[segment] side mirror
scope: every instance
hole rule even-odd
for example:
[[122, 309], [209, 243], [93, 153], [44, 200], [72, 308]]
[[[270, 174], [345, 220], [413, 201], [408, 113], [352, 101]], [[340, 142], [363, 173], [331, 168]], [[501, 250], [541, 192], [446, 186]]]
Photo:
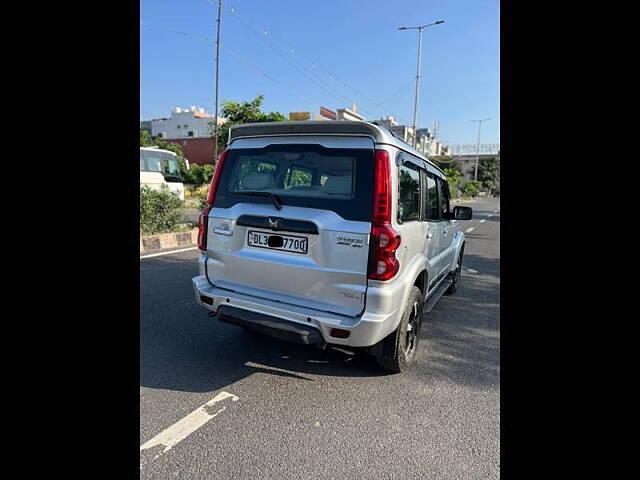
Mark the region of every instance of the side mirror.
[[453, 215], [454, 219], [459, 220], [471, 220], [472, 218], [472, 208], [463, 206], [455, 206], [453, 210]]

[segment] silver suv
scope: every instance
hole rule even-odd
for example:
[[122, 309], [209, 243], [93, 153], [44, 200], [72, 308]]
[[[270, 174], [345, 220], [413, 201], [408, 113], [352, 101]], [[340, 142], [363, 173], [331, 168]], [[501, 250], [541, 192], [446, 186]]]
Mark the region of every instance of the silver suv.
[[384, 368], [396, 372], [404, 371], [416, 357], [423, 310], [428, 312], [443, 293], [454, 293], [458, 287], [465, 239], [457, 221], [471, 219], [470, 207], [450, 207], [448, 186], [444, 173], [433, 163], [380, 126], [365, 122], [322, 121], [245, 124], [231, 128], [228, 147], [220, 156], [208, 197], [209, 206], [200, 214], [198, 244], [200, 250], [199, 275], [192, 279], [196, 302], [222, 321], [297, 343], [365, 348]]

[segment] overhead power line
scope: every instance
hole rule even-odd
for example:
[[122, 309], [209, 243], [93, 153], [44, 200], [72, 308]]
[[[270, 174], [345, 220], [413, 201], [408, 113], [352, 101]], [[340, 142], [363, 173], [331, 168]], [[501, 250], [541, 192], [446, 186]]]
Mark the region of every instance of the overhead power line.
[[[290, 55], [287, 54], [272, 41], [268, 37], [268, 29], [264, 28], [260, 30], [250, 24], [240, 16], [233, 7], [226, 7], [227, 12], [235, 18], [248, 29], [252, 31], [268, 43], [266, 44], [278, 54], [304, 73], [307, 77], [311, 77], [312, 81], [319, 82], [325, 87], [324, 90], [329, 89], [332, 93], [328, 92], [334, 97], [341, 101], [351, 102], [351, 101], [318, 76], [295, 59], [292, 55], [296, 49], [288, 42], [286, 42]], [[375, 107], [399, 119], [404, 120], [399, 116], [394, 114], [382, 106], [385, 103], [392, 97], [382, 102], [378, 102], [365, 94], [360, 90], [338, 78], [331, 72], [324, 71], [315, 61], [311, 61], [311, 65], [315, 69], [321, 70], [333, 80], [340, 84], [344, 87], [356, 93]], [[361, 111], [371, 117], [375, 117], [370, 110], [361, 108]], [[404, 88], [404, 83], [401, 88]]]
[[[345, 102], [348, 106], [352, 101], [339, 92], [334, 88], [291, 56], [295, 50], [293, 46], [288, 46], [291, 55], [287, 54], [272, 41], [268, 37], [268, 30], [264, 27], [261, 31], [252, 26], [238, 15], [233, 7], [224, 7], [226, 11], [248, 29], [256, 34], [266, 42], [267, 46], [288, 62], [326, 93], [341, 102]], [[356, 88], [339, 79], [334, 74], [326, 72], [330, 77], [343, 86], [357, 93], [363, 98], [375, 106], [375, 110], [381, 110], [406, 124], [406, 120], [382, 106], [392, 99], [406, 87], [405, 82], [393, 94], [381, 102], [377, 102]], [[230, 53], [256, 71], [281, 87], [286, 88], [282, 83], [252, 63], [245, 57], [221, 44], [221, 48]], [[202, 35], [165, 28], [151, 25], [145, 22], [140, 22], [140, 24], [168, 32], [209, 42], [213, 42], [214, 40]], [[359, 111], [373, 119], [376, 115], [371, 111], [360, 106]], [[299, 97], [304, 98], [308, 101], [310, 97], [305, 97], [294, 91], [288, 91]], [[313, 67], [322, 70], [316, 63], [312, 62]], [[209, 3], [214, 4], [212, 1], [205, 0]], [[315, 103], [316, 99], [310, 102]]]
[[[264, 34], [265, 30], [261, 31], [252, 26], [235, 13], [233, 9], [227, 8], [227, 12], [237, 19], [241, 24], [264, 40], [271, 49], [288, 62], [315, 84], [328, 94], [341, 102], [350, 103], [350, 100], [342, 95], [313, 73], [290, 56], [285, 53], [273, 42]], [[365, 114], [370, 115], [372, 113], [362, 109]]]
[[[221, 43], [220, 48], [234, 56], [250, 68], [264, 76], [266, 78], [279, 86], [288, 93], [298, 97], [313, 104], [316, 100], [303, 95], [296, 91], [291, 89], [256, 65], [244, 56], [237, 52], [227, 47]], [[160, 27], [144, 22], [140, 22], [141, 25], [148, 26], [152, 28], [184, 36], [195, 38], [202, 41], [210, 42], [214, 42], [214, 40], [201, 35], [169, 29], [164, 27]]]

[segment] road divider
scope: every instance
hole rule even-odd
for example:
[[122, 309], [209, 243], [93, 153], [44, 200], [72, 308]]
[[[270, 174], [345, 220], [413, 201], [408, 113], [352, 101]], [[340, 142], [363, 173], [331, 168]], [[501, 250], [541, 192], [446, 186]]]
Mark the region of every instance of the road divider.
[[141, 259], [151, 258], [161, 256], [178, 253], [188, 251], [195, 250], [198, 248], [196, 247], [188, 247], [188, 248], [166, 251], [156, 253], [145, 255], [138, 257]]
[[176, 232], [160, 234], [144, 236], [140, 236], [140, 253], [169, 248], [193, 246], [197, 246], [197, 239], [198, 229], [196, 228], [188, 231], [180, 232]]

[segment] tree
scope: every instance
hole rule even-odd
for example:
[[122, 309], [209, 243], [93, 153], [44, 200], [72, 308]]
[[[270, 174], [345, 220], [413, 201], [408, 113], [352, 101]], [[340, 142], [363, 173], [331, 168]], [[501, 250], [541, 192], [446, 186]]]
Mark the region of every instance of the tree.
[[492, 192], [500, 189], [500, 157], [486, 157], [484, 158], [480, 158], [478, 166], [478, 180], [487, 188]]
[[436, 164], [439, 168], [443, 169], [452, 169], [461, 172], [460, 165], [459, 167], [458, 161], [455, 157], [449, 156], [428, 156], [429, 160]]
[[[266, 122], [287, 121], [287, 118], [279, 112], [263, 112], [259, 109], [263, 105], [264, 95], [258, 95], [253, 100], [240, 103], [227, 101], [224, 102], [221, 110], [221, 116], [228, 121], [218, 126], [218, 151], [222, 151], [227, 143], [229, 135], [229, 129], [234, 125], [245, 123], [259, 123]], [[214, 119], [210, 123], [212, 134], [214, 130]]]
[[480, 181], [472, 180], [466, 183], [462, 189], [463, 195], [470, 197], [476, 197], [480, 191], [480, 189], [482, 185]]
[[461, 176], [461, 172], [455, 168], [444, 168], [444, 173], [445, 173], [450, 192], [451, 198], [457, 198], [458, 196], [457, 191], [458, 193], [458, 188]]

